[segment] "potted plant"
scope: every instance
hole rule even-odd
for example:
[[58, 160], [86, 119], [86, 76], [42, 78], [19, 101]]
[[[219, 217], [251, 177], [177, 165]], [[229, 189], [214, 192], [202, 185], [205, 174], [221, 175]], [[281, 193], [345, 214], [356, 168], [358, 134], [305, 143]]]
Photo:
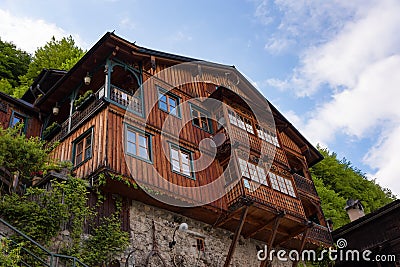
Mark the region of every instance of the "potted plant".
[[54, 135], [54, 133], [56, 133], [60, 128], [61, 130], [61, 125], [56, 122], [53, 122], [50, 126], [46, 127], [46, 128], [43, 132], [43, 138], [46, 139], [47, 139]]
[[77, 99], [74, 102], [74, 106], [76, 110], [81, 110], [94, 99], [94, 95], [92, 90], [89, 90], [87, 91]]

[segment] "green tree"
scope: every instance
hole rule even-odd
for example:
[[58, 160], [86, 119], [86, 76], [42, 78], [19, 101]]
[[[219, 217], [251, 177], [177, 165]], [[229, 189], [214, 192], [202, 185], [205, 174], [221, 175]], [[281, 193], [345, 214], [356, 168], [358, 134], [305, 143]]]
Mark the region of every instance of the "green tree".
[[311, 168], [311, 172], [316, 185], [317, 190], [322, 202], [322, 207], [326, 217], [332, 218], [335, 228], [337, 228], [349, 222], [348, 217], [344, 209], [347, 199], [357, 199], [361, 200], [365, 208], [365, 212], [369, 213], [393, 201], [395, 197], [389, 189], [383, 188], [377, 184], [375, 180], [368, 179], [365, 174], [355, 167], [346, 159], [338, 160], [336, 153], [330, 152], [325, 148], [318, 147], [320, 153], [324, 156], [323, 160]]
[[73, 36], [68, 36], [70, 37], [65, 37], [60, 40], [56, 40], [54, 37], [42, 47], [38, 48], [35, 53], [25, 75], [20, 76], [20, 86], [14, 89], [14, 97], [18, 98], [22, 96], [33, 82], [33, 81], [40, 73], [44, 69], [55, 69], [68, 70], [74, 66], [80, 59], [84, 55], [85, 51], [78, 47], [72, 37]]
[[[0, 79], [8, 81], [8, 82], [12, 87], [16, 87], [20, 85], [19, 80], [19, 76], [26, 74], [29, 65], [31, 61], [31, 56], [26, 52], [22, 50], [17, 49], [15, 45], [9, 42], [5, 42], [0, 39]], [[0, 86], [0, 92], [4, 88]]]
[[18, 172], [21, 177], [30, 178], [33, 172], [37, 172], [45, 169], [47, 164], [49, 161], [49, 149], [44, 149], [44, 142], [38, 137], [32, 137], [28, 138], [21, 132], [22, 124], [16, 127], [4, 129], [0, 126], [0, 166], [12, 173]]

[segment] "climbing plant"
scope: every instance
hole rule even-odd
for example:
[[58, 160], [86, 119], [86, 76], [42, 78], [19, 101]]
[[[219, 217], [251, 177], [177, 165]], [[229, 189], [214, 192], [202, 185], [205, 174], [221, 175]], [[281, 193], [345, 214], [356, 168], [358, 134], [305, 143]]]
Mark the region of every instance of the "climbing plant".
[[[121, 222], [118, 220], [120, 208], [112, 216], [101, 218], [99, 226], [94, 224], [92, 234], [83, 239], [84, 234], [85, 222], [90, 222], [96, 215], [93, 208], [88, 206], [88, 192], [86, 182], [80, 178], [70, 177], [65, 181], [51, 181], [51, 190], [47, 190], [38, 188], [28, 188], [26, 193], [21, 196], [17, 194], [5, 195], [0, 200], [0, 216], [40, 243], [53, 250], [76, 257], [91, 266], [96, 266], [111, 261], [117, 252], [123, 251], [129, 245], [129, 237], [128, 233], [121, 230]], [[67, 232], [69, 238], [60, 244], [58, 248], [54, 248], [54, 240]]]

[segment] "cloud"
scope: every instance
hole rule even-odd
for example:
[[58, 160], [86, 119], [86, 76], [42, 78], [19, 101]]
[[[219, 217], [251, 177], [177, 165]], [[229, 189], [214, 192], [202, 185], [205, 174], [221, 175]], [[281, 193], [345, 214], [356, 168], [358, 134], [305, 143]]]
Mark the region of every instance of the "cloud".
[[87, 44], [80, 38], [78, 34], [71, 34], [56, 25], [40, 19], [33, 19], [26, 17], [19, 17], [15, 16], [6, 10], [0, 9], [0, 36], [3, 41], [11, 41], [19, 48], [33, 54], [36, 49], [46, 44], [51, 38], [53, 36], [57, 39], [67, 36], [72, 35], [77, 45], [84, 48], [87, 48]]
[[135, 29], [136, 28], [136, 24], [132, 22], [130, 18], [126, 17], [126, 18], [121, 19], [120, 23], [119, 21], [120, 26], [127, 28], [131, 30]]
[[354, 15], [346, 19], [332, 36], [321, 34], [330, 37], [323, 42], [317, 42], [310, 45], [301, 53], [300, 63], [293, 71], [292, 75], [285, 80], [267, 79], [268, 84], [282, 90], [292, 90], [299, 97], [306, 97], [313, 96], [322, 89], [329, 90], [330, 97], [328, 101], [316, 104], [314, 111], [301, 120], [300, 127], [306, 136], [314, 143], [328, 144], [334, 141], [338, 134], [344, 134], [351, 139], [360, 141], [364, 138], [378, 139], [379, 143], [373, 144], [362, 160], [376, 172], [371, 174], [378, 178], [378, 182], [392, 189], [396, 194], [400, 194], [400, 184], [396, 182], [399, 172], [400, 154], [396, 151], [400, 146], [400, 106], [398, 102], [399, 96], [400, 74], [400, 21], [400, 2], [393, 0], [385, 0], [362, 5], [352, 11]]

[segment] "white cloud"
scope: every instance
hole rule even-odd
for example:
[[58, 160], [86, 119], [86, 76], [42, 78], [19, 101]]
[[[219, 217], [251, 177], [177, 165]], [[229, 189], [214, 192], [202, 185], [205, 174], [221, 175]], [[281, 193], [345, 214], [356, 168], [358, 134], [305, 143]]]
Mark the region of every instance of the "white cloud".
[[[400, 172], [400, 155], [397, 151], [400, 146], [400, 106], [399, 102], [400, 68], [400, 17], [400, 2], [395, 0], [369, 1], [367, 5], [351, 6], [353, 15], [338, 23], [341, 27], [332, 27], [336, 30], [332, 36], [323, 34], [324, 41], [313, 43], [301, 53], [300, 64], [293, 72], [292, 76], [285, 80], [268, 79], [267, 84], [283, 90], [293, 90], [296, 95], [301, 97], [312, 96], [322, 88], [330, 90], [331, 96], [327, 102], [317, 103], [314, 111], [301, 120], [297, 116], [288, 115], [298, 121], [303, 132], [314, 143], [328, 144], [335, 140], [336, 134], [343, 134], [356, 141], [365, 138], [380, 139], [379, 143], [372, 146], [363, 160], [376, 172], [371, 174], [380, 183], [400, 196], [400, 184], [396, 181]], [[311, 16], [310, 21], [323, 19], [319, 16]], [[298, 1], [296, 5], [303, 5], [307, 7], [307, 2]], [[330, 20], [328, 27], [336, 20]], [[287, 3], [293, 1], [281, 1]], [[297, 9], [290, 7], [293, 11]]]
[[126, 18], [121, 19], [120, 24], [121, 26], [132, 30], [136, 28], [136, 24], [133, 22], [132, 22], [130, 18], [126, 17]]
[[69, 33], [56, 25], [40, 19], [33, 19], [26, 17], [19, 17], [15, 16], [6, 10], [0, 9], [0, 35], [2, 40], [12, 42], [19, 48], [33, 54], [36, 49], [46, 44], [51, 38], [53, 36], [57, 39], [67, 36], [72, 35], [77, 45], [83, 48], [87, 48], [87, 44], [76, 34]]

